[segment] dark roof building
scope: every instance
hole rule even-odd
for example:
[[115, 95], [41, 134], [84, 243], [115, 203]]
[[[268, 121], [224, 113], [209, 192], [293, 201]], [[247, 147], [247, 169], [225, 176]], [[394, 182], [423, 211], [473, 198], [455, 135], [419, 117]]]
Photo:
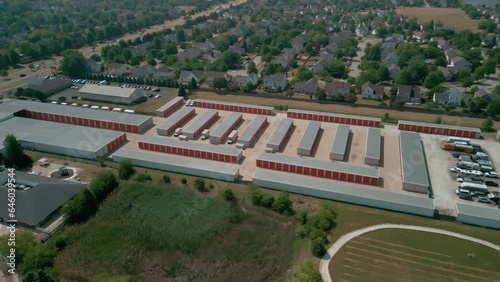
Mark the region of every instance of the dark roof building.
[[55, 78], [51, 79], [45, 79], [40, 81], [40, 83], [29, 84], [27, 87], [41, 92], [42, 93], [46, 96], [49, 96], [56, 93], [66, 89], [72, 86], [72, 84], [73, 84], [71, 80], [62, 79], [58, 78]]

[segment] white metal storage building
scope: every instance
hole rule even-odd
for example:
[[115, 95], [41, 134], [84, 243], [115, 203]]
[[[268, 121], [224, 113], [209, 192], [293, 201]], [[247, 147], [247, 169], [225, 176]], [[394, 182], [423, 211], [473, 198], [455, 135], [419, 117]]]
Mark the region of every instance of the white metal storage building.
[[189, 139], [196, 139], [199, 134], [205, 129], [214, 121], [219, 117], [218, 112], [219, 111], [211, 110], [207, 110], [196, 119], [188, 127], [184, 129], [182, 134], [186, 136]]
[[130, 159], [134, 165], [149, 168], [203, 177], [221, 180], [225, 181], [234, 182], [239, 178], [239, 167], [232, 165], [189, 158], [169, 156], [169, 157], [154, 152], [129, 150], [125, 149], [121, 149], [113, 154], [113, 161], [118, 162], [124, 159]]
[[285, 139], [289, 136], [292, 130], [293, 126], [293, 120], [288, 118], [283, 118], [280, 122], [269, 139], [266, 145], [266, 147], [273, 150], [273, 152], [277, 152], [281, 150], [282, 145], [285, 143]]
[[345, 160], [345, 154], [347, 149], [350, 132], [350, 127], [346, 125], [339, 124], [337, 127], [330, 153], [330, 159], [341, 161]]
[[373, 128], [371, 127], [367, 129], [367, 140], [365, 152], [365, 159], [364, 163], [368, 165], [372, 165], [377, 166], [380, 164], [381, 150], [381, 129], [379, 128]]
[[261, 170], [257, 170], [252, 180], [255, 185], [272, 189], [317, 197], [339, 201], [361, 205], [379, 208], [430, 217], [433, 217], [435, 209], [434, 203], [432, 199], [380, 190], [346, 185], [337, 183], [333, 184], [329, 182], [311, 178], [298, 176], [286, 173], [278, 173]]
[[146, 136], [139, 140], [138, 144], [139, 148], [147, 150], [188, 156], [220, 161], [236, 163], [239, 162], [242, 157], [242, 150], [230, 147], [219, 146], [205, 143], [189, 142], [183, 141], [176, 139], [153, 136]]
[[157, 134], [167, 136], [174, 132], [176, 128], [180, 127], [181, 126], [195, 115], [195, 110], [194, 108], [184, 107], [172, 115], [163, 123], [157, 126]]
[[457, 217], [457, 221], [468, 224], [491, 228], [500, 229], [500, 209], [493, 207], [483, 207], [467, 204], [457, 203], [456, 208], [458, 213]]
[[210, 134], [210, 142], [213, 144], [220, 144], [225, 142], [225, 140], [232, 130], [235, 129], [242, 120], [242, 115], [243, 114], [234, 112], [229, 115], [229, 116], [225, 118], [221, 124]]
[[183, 104], [183, 98], [181, 97], [174, 97], [173, 99], [168, 102], [158, 109], [156, 111], [157, 116], [164, 117], [166, 117], [173, 113], [175, 110]]
[[430, 185], [427, 166], [422, 142], [418, 133], [404, 131], [400, 131], [399, 140], [402, 167], [402, 171], [403, 189], [409, 191], [421, 193], [428, 193]]
[[24, 148], [38, 151], [51, 153], [73, 157], [96, 160], [99, 157], [107, 154], [126, 141], [126, 134], [122, 132], [56, 123], [47, 121], [29, 119], [25, 118], [14, 117], [0, 123], [0, 139], [4, 140], [7, 135], [12, 134], [20, 141]]
[[96, 84], [86, 84], [78, 91], [78, 95], [83, 99], [109, 102], [116, 103], [127, 104], [131, 104], [139, 99], [144, 97], [144, 95], [140, 89], [134, 88], [129, 88], [104, 85]]
[[266, 126], [267, 122], [267, 118], [266, 116], [258, 115], [253, 119], [241, 135], [239, 136], [238, 141], [237, 147], [240, 147], [245, 148], [253, 146], [261, 130]]
[[321, 128], [321, 126], [320, 122], [318, 122], [310, 121], [302, 137], [297, 149], [297, 154], [299, 155], [310, 156], [312, 153], [313, 148], [315, 143], [316, 143], [317, 137]]

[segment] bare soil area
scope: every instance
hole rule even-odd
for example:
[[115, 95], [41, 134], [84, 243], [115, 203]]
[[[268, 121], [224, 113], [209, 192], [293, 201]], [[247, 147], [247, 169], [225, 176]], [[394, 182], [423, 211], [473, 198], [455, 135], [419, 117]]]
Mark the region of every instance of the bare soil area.
[[435, 22], [440, 21], [445, 25], [443, 26], [452, 27], [461, 30], [469, 29], [474, 32], [478, 32], [478, 24], [481, 20], [472, 20], [462, 9], [456, 8], [430, 8], [408, 7], [401, 7], [397, 9], [397, 13], [404, 16], [409, 17], [414, 17], [418, 19], [421, 23], [427, 23], [434, 19]]

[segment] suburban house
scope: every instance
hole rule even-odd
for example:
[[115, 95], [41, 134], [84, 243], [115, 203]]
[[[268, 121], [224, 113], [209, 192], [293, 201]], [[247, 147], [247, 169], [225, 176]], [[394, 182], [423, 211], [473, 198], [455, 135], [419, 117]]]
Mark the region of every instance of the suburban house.
[[285, 74], [274, 74], [272, 75], [265, 75], [263, 79], [263, 83], [266, 88], [282, 89], [282, 90], [286, 89], [288, 82], [287, 78]]
[[309, 69], [315, 73], [317, 73], [325, 69], [328, 64], [335, 59], [335, 56], [333, 54], [325, 53], [321, 53], [318, 59]]
[[425, 37], [425, 33], [420, 31], [416, 32], [414, 32], [412, 36], [413, 39], [419, 43], [427, 43], [427, 39]]
[[485, 90], [483, 89], [479, 89], [481, 90], [476, 91], [474, 95], [474, 98], [480, 97], [485, 103], [489, 103], [493, 101], [500, 101], [500, 94], [494, 93], [489, 93]]
[[399, 85], [397, 89], [397, 93], [398, 99], [407, 102], [416, 103], [420, 103], [420, 101], [422, 94], [420, 88], [416, 87], [417, 86], [403, 85]]
[[458, 71], [465, 70], [469, 70], [471, 69], [471, 65], [468, 61], [461, 57], [458, 56], [453, 58], [448, 66], [448, 67], [456, 69]]
[[350, 90], [351, 84], [347, 82], [337, 81], [332, 81], [334, 82], [327, 83], [325, 88], [325, 92], [328, 94], [341, 94], [345, 96], [349, 94], [350, 94]]
[[453, 58], [461, 56], [462, 52], [454, 48], [450, 48], [444, 51], [447, 62], [451, 63], [451, 61]]
[[430, 41], [433, 42], [437, 42], [438, 48], [445, 50], [451, 47], [451, 44], [446, 40], [442, 37], [432, 37]]
[[296, 54], [295, 53], [294, 49], [290, 48], [284, 48], [283, 51], [284, 52], [283, 54], [278, 56], [273, 60], [272, 61], [273, 64], [280, 65], [284, 67], [287, 67], [290, 62], [294, 59]]
[[203, 52], [199, 49], [195, 47], [191, 47], [183, 51], [178, 53], [177, 56], [177, 60], [181, 62], [187, 59], [192, 59], [197, 58], [201, 56]]
[[210, 52], [215, 46], [208, 42], [197, 42], [195, 46], [198, 49], [202, 52], [205, 53]]
[[155, 67], [152, 66], [148, 64], [145, 65], [140, 67], [134, 68], [133, 67], [130, 71], [130, 75], [133, 77], [142, 78], [148, 78], [152, 76], [155, 72]]
[[363, 84], [361, 88], [361, 96], [366, 99], [371, 99], [375, 100], [382, 101], [384, 96], [385, 91], [383, 85], [375, 84], [374, 84], [369, 81]]
[[164, 79], [175, 78], [175, 73], [173, 69], [169, 67], [157, 67], [154, 74], [154, 77], [158, 79]]
[[127, 73], [128, 71], [129, 66], [127, 64], [111, 63], [106, 65], [105, 73], [108, 75], [115, 76], [121, 76]]
[[182, 83], [189, 83], [194, 77], [195, 81], [199, 84], [203, 79], [204, 77], [204, 73], [205, 72], [197, 70], [199, 71], [181, 71], [180, 75], [179, 76], [179, 82]]
[[102, 65], [97, 63], [95, 60], [88, 58], [90, 59], [86, 59], [85, 62], [86, 70], [91, 73], [98, 73], [102, 71]]
[[248, 83], [252, 83], [254, 85], [258, 85], [258, 78], [257, 74], [253, 73], [250, 74], [246, 76], [242, 76], [240, 75], [235, 77], [234, 82], [238, 87], [242, 87]]
[[433, 97], [433, 102], [437, 104], [443, 105], [447, 105], [460, 106], [462, 102], [463, 96], [456, 88], [450, 88], [452, 89], [448, 89], [446, 92], [440, 93], [435, 93]]
[[456, 72], [454, 68], [446, 68], [439, 66], [437, 69], [442, 72], [444, 77], [445, 81], [450, 81], [454, 79], [456, 74]]
[[300, 93], [309, 94], [313, 94], [317, 92], [318, 86], [318, 79], [314, 77], [307, 81], [297, 82], [296, 82], [294, 86], [294, 93]]
[[212, 85], [215, 78], [225, 78], [228, 82], [230, 78], [230, 77], [226, 72], [212, 71], [208, 71], [206, 74], [206, 80], [209, 85]]

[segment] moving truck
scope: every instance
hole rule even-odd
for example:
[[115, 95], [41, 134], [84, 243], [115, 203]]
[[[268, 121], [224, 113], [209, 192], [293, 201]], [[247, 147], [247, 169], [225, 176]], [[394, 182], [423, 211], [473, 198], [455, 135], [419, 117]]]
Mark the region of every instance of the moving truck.
[[236, 140], [238, 137], [238, 132], [237, 130], [233, 130], [229, 135], [227, 141], [228, 144], [233, 144]]
[[201, 135], [201, 139], [204, 140], [208, 138], [209, 136], [209, 129], [206, 129], [202, 131]]

